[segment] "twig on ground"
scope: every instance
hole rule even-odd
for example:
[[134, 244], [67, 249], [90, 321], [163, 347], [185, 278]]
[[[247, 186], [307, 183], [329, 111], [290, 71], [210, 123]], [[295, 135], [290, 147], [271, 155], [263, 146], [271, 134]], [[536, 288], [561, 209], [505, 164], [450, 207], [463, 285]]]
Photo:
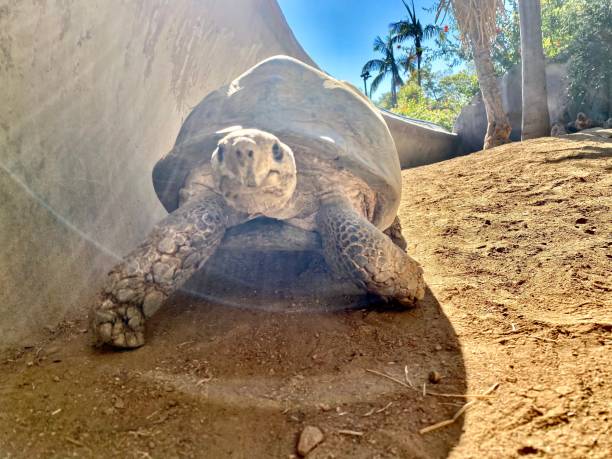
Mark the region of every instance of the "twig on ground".
[[388, 409], [393, 403], [394, 402], [390, 402], [382, 408], [379, 409], [373, 408], [361, 416], [366, 417], [367, 417], [372, 415], [376, 413], [381, 413]]
[[394, 402], [389, 402], [387, 405], [382, 408], [375, 411], [377, 413], [381, 413], [388, 409], [393, 403]]
[[[456, 413], [455, 413], [451, 419], [445, 420], [429, 426], [419, 430], [420, 435], [445, 427], [454, 423], [467, 409], [479, 400], [473, 400], [463, 405]], [[499, 385], [499, 383], [496, 383], [483, 393], [483, 395], [488, 395], [496, 389]]]
[[367, 412], [361, 416], [366, 417], [370, 416], [375, 413], [375, 408], [373, 408]]
[[82, 443], [81, 442], [74, 439], [70, 437], [65, 437], [66, 441], [73, 444], [77, 446], [86, 448], [86, 446]]
[[405, 380], [406, 382], [409, 386], [414, 388], [414, 386], [408, 376], [408, 368], [406, 364], [404, 367], [404, 374]]
[[342, 429], [337, 431], [338, 434], [354, 436], [363, 436], [364, 434], [364, 432], [349, 430]]
[[[490, 396], [481, 394], [460, 394], [440, 393], [428, 391], [427, 390], [426, 395], [442, 397], [457, 398], [491, 398]], [[390, 375], [374, 370], [370, 369], [366, 369], [365, 371], [386, 378], [414, 391], [420, 392], [420, 390], [414, 387], [409, 386], [408, 384]]]
[[461, 407], [455, 414], [451, 419], [439, 422], [435, 424], [431, 425], [419, 430], [419, 432], [421, 435], [441, 428], [452, 424], [471, 406], [476, 402], [476, 400], [472, 400]]
[[196, 386], [200, 386], [204, 384], [205, 383], [209, 382], [213, 379], [212, 376], [209, 376], [206, 378], [201, 379], [196, 382]]
[[393, 381], [403, 386], [408, 388], [413, 389], [410, 385], [385, 373], [379, 372], [375, 370], [367, 369], [364, 371], [368, 372], [384, 377]]

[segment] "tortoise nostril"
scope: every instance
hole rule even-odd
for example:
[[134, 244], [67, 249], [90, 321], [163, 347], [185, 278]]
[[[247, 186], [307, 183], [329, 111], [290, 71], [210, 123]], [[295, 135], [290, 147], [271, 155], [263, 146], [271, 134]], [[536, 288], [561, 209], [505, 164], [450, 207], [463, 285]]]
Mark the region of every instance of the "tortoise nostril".
[[249, 150], [248, 153], [248, 157], [251, 158], [252, 158], [254, 154], [253, 150]]
[[279, 143], [274, 143], [272, 150], [273, 154], [273, 158], [277, 161], [281, 161], [283, 157], [283, 153], [278, 144]]
[[242, 152], [240, 150], [236, 150], [236, 154], [239, 158], [240, 157], [242, 156]]

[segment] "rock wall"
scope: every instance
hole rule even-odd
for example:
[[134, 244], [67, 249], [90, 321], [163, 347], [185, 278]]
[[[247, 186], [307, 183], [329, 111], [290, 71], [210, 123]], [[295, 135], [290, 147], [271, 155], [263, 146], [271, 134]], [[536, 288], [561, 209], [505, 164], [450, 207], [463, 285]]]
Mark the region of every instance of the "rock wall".
[[210, 91], [227, 82], [263, 58], [278, 54], [287, 54], [312, 63], [293, 36], [275, 0], [191, 0], [19, 1], [0, 0], [0, 347], [24, 341], [46, 325], [53, 326], [70, 312], [88, 305], [108, 268], [136, 244], [165, 213], [153, 190], [150, 173], [156, 161], [171, 148], [185, 115]]
[[[485, 106], [479, 93], [469, 105], [463, 108], [455, 123], [453, 130], [460, 136], [460, 152], [464, 154], [477, 151], [482, 149], [487, 126]], [[546, 74], [549, 112], [551, 124], [561, 120], [569, 121], [568, 107], [569, 103], [568, 92], [567, 69], [565, 64], [551, 63], [546, 65]], [[511, 140], [520, 142], [521, 136], [522, 100], [521, 66], [517, 65], [502, 77], [499, 81], [504, 109], [508, 115], [512, 127]]]

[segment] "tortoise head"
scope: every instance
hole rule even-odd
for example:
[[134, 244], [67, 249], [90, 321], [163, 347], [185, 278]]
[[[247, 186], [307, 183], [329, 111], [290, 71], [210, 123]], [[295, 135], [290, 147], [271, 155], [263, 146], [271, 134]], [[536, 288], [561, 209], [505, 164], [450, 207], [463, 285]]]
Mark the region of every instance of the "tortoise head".
[[228, 204], [240, 211], [252, 214], [268, 215], [284, 207], [293, 195], [296, 185], [296, 167], [293, 151], [272, 134], [255, 129], [240, 129], [230, 133], [220, 140], [211, 160], [216, 191], [225, 198]]

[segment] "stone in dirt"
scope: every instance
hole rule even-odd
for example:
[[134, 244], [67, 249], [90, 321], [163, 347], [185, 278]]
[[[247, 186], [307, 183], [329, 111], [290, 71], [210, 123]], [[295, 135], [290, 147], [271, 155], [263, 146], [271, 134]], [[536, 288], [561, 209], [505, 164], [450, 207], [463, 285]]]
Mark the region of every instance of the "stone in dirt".
[[300, 456], [304, 457], [319, 444], [324, 440], [324, 435], [322, 431], [317, 427], [313, 426], [306, 426], [303, 430], [300, 436], [297, 447], [297, 451]]

